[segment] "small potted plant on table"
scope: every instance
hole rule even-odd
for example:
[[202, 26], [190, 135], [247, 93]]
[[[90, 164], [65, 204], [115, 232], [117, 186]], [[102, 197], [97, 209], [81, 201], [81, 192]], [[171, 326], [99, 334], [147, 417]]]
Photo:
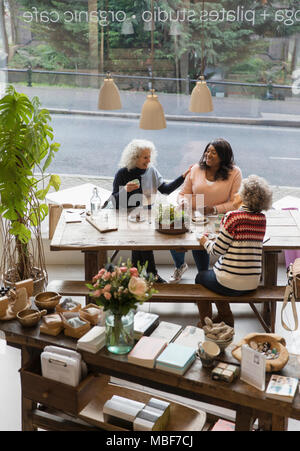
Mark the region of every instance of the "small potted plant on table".
[[190, 216], [185, 208], [175, 206], [171, 204], [169, 205], [164, 205], [160, 203], [157, 208], [156, 212], [155, 223], [156, 230], [161, 233], [170, 234], [183, 234], [189, 230], [190, 222]]

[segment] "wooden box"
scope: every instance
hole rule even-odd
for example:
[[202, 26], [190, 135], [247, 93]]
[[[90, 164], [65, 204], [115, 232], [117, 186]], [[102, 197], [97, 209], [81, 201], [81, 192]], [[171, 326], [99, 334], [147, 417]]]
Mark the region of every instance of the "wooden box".
[[33, 401], [38, 402], [52, 408], [64, 411], [66, 413], [73, 415], [77, 415], [93, 398], [96, 394], [96, 386], [95, 382], [96, 378], [93, 374], [88, 375], [77, 387], [75, 387], [52, 380], [46, 378], [41, 375], [41, 370], [40, 365], [37, 361], [35, 365], [23, 368], [20, 369], [22, 392], [23, 396]]

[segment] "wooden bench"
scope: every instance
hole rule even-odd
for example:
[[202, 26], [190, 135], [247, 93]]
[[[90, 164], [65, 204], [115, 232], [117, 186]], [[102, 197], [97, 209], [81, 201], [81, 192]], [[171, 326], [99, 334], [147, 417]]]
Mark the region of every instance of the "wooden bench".
[[[212, 302], [219, 301], [234, 303], [248, 303], [254, 312], [266, 332], [275, 332], [276, 303], [283, 300], [285, 288], [284, 286], [278, 286], [270, 288], [259, 286], [253, 293], [236, 297], [223, 296], [215, 293], [200, 285], [192, 284], [154, 284], [154, 286], [159, 292], [152, 297], [149, 302], [168, 302], [189, 303], [200, 302], [205, 299]], [[89, 291], [86, 285], [86, 281], [54, 280], [49, 283], [47, 290], [54, 291], [67, 296], [88, 296]], [[270, 303], [270, 324], [267, 323], [255, 306], [256, 303], [266, 303]]]

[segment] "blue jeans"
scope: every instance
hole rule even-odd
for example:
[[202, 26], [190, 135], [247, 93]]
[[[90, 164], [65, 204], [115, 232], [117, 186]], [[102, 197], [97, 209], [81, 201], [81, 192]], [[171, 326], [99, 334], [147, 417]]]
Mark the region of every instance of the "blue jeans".
[[[229, 296], [238, 296], [249, 293], [254, 290], [243, 290], [245, 291], [238, 290], [234, 290], [223, 286], [218, 282], [215, 274], [213, 270], [208, 270], [204, 271], [200, 271], [197, 275], [195, 280], [196, 284], [200, 284], [214, 292], [222, 295]], [[214, 301], [218, 311], [218, 321], [221, 320], [233, 327], [234, 321], [233, 315], [229, 303], [218, 301]], [[203, 327], [205, 323], [205, 317], [212, 317], [212, 302], [204, 300], [197, 303], [198, 308], [200, 317], [200, 327]]]
[[[209, 256], [205, 250], [193, 250], [192, 252], [197, 268], [198, 272], [208, 270], [209, 264]], [[185, 252], [179, 252], [175, 250], [170, 250], [171, 254], [175, 264], [176, 268], [180, 268], [184, 263], [185, 259]]]
[[195, 281], [196, 284], [200, 284], [204, 286], [212, 291], [222, 295], [229, 296], [239, 296], [245, 294], [251, 293], [253, 290], [236, 290], [228, 288], [222, 285], [218, 282], [214, 271], [212, 270], [203, 270], [205, 271], [200, 271], [197, 275]]

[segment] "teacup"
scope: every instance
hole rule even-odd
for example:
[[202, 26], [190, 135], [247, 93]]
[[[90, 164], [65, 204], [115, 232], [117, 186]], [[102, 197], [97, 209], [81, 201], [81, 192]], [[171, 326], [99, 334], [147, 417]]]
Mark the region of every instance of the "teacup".
[[208, 341], [203, 341], [205, 342], [200, 342], [198, 345], [198, 353], [202, 363], [203, 368], [204, 367], [209, 367], [213, 366], [214, 362], [214, 360], [220, 353], [220, 349], [218, 345], [216, 343]]

